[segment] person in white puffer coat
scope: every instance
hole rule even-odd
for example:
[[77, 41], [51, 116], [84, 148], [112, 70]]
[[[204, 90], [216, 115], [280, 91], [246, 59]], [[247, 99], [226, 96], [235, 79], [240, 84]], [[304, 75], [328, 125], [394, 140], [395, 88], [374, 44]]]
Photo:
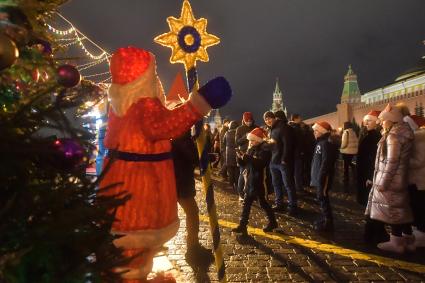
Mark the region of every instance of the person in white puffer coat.
[[340, 151], [342, 155], [344, 163], [344, 182], [345, 192], [348, 192], [349, 176], [349, 168], [352, 167], [352, 161], [354, 157], [358, 151], [358, 138], [356, 132], [353, 130], [351, 122], [344, 122], [344, 128], [342, 136], [342, 140], [341, 144]]
[[377, 247], [383, 250], [399, 253], [403, 253], [406, 251], [414, 251], [415, 249], [411, 226], [413, 220], [413, 216], [408, 189], [408, 178], [409, 162], [411, 155], [414, 138], [413, 130], [403, 120], [403, 115], [400, 108], [389, 105], [380, 113], [379, 118], [383, 123], [383, 134], [378, 146], [375, 162], [375, 168], [372, 187], [365, 213], [372, 219], [380, 221], [387, 224], [391, 227], [390, 241], [379, 243]]
[[415, 238], [415, 247], [425, 247], [425, 177], [424, 179], [425, 171], [425, 118], [414, 115], [409, 116], [405, 116], [404, 121], [408, 123], [411, 128], [414, 132], [414, 141], [413, 150], [409, 164], [409, 175], [408, 182], [414, 221], [412, 226], [416, 226], [416, 230], [414, 230], [413, 234]]

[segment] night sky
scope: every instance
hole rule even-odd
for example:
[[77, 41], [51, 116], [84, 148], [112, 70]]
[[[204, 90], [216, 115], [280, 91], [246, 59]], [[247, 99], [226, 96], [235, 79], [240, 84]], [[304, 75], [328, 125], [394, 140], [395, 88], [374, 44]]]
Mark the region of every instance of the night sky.
[[[343, 78], [350, 63], [358, 76], [359, 87], [362, 93], [392, 82], [400, 73], [415, 66], [425, 51], [422, 42], [425, 38], [425, 0], [419, 0], [214, 0], [210, 1], [192, 0], [191, 4], [196, 18], [208, 18], [207, 32], [221, 38], [221, 44], [207, 48], [210, 59], [209, 63], [198, 62], [198, 72], [202, 83], [215, 76], [223, 75], [230, 81], [235, 95], [230, 104], [222, 109], [222, 114], [239, 120], [243, 111], [252, 111], [259, 121], [263, 112], [270, 108], [276, 79], [278, 77], [288, 111], [300, 113], [306, 118], [335, 111], [335, 105], [339, 102], [343, 86]], [[166, 20], [168, 16], [180, 17], [182, 1], [170, 0], [72, 0], [60, 10], [76, 27], [110, 53], [120, 47], [133, 45], [150, 50], [157, 56], [158, 72], [167, 91], [177, 71], [185, 71], [182, 64], [171, 65], [168, 61], [172, 51], [153, 42], [154, 37], [169, 30]]]

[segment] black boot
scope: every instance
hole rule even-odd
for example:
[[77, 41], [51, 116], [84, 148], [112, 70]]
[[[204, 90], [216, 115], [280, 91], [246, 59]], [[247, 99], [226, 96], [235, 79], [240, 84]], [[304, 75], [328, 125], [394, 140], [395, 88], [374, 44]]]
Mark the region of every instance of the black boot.
[[204, 266], [202, 265], [208, 266], [213, 262], [214, 258], [213, 254], [211, 249], [207, 249], [198, 243], [196, 244], [188, 245], [187, 247], [187, 251], [185, 255], [185, 258], [187, 262], [191, 265], [199, 265]]
[[277, 229], [278, 225], [275, 219], [274, 221], [270, 221], [263, 229], [264, 232], [272, 232], [276, 227]]
[[247, 227], [243, 225], [238, 225], [237, 227], [232, 229], [231, 231], [236, 233], [240, 233], [244, 235], [247, 235]]
[[374, 247], [379, 243], [389, 241], [389, 234], [386, 232], [384, 223], [381, 222], [370, 218], [369, 216], [366, 220], [366, 223], [364, 229], [364, 242], [368, 245]]

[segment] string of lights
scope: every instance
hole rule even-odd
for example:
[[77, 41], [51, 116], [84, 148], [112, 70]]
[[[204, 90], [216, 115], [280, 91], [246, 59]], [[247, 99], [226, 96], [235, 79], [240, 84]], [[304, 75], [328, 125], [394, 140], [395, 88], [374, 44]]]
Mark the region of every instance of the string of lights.
[[[78, 60], [90, 60], [89, 62], [81, 64], [77, 64], [76, 68], [80, 71], [82, 78], [92, 80], [98, 83], [104, 83], [111, 80], [110, 76], [106, 76], [109, 74], [109, 62], [111, 55], [74, 26], [69, 20], [59, 13], [56, 15], [69, 27], [60, 29], [62, 28], [55, 27], [50, 24], [47, 24], [48, 29], [57, 36], [57, 41], [61, 43], [60, 46], [66, 48], [77, 46], [84, 54], [88, 58], [86, 59], [82, 58]], [[105, 67], [107, 71], [103, 70], [99, 71], [99, 69], [104, 69], [104, 67], [97, 67], [103, 63], [107, 64]], [[89, 50], [99, 50], [95, 53]], [[95, 70], [99, 72], [92, 72]], [[96, 79], [100, 80], [102, 81], [96, 81]]]
[[84, 78], [88, 78], [95, 77], [107, 74], [111, 73], [109, 71], [107, 72], [100, 73], [91, 75], [84, 76], [86, 77]]
[[[81, 71], [86, 70], [102, 63], [107, 59], [100, 59], [94, 62], [91, 62], [87, 64], [83, 65], [78, 65], [77, 68], [80, 72]], [[84, 76], [87, 77], [89, 76]]]

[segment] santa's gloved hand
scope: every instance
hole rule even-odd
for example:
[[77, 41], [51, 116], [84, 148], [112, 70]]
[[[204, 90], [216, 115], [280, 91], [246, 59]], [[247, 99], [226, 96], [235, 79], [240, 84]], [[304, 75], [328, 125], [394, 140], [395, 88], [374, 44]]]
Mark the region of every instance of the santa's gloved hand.
[[216, 77], [208, 82], [198, 90], [198, 93], [205, 99], [212, 109], [217, 109], [227, 104], [230, 99], [232, 95], [232, 91], [230, 86], [227, 80], [223, 77]]

